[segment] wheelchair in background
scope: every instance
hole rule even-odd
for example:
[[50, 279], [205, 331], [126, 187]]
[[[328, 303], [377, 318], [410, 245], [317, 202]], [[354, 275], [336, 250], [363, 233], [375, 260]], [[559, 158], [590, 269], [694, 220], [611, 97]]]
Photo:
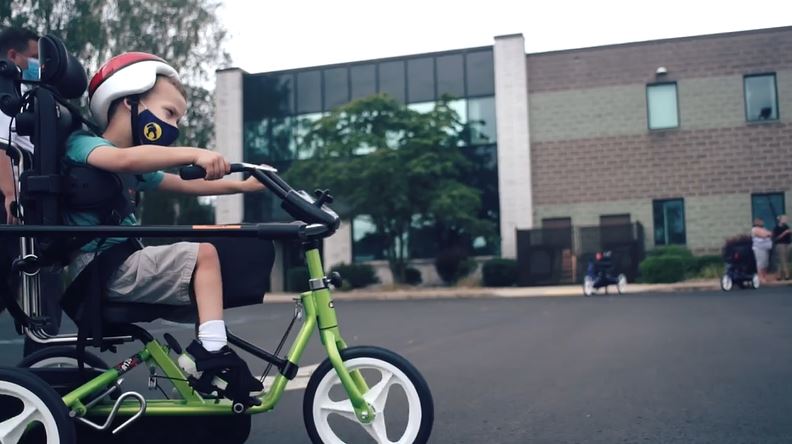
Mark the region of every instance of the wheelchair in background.
[[611, 251], [600, 251], [595, 254], [593, 259], [589, 262], [583, 283], [583, 292], [585, 296], [591, 296], [597, 292], [600, 288], [605, 288], [605, 293], [608, 294], [608, 287], [612, 285], [616, 286], [618, 294], [622, 294], [626, 290], [627, 279], [623, 273], [615, 274]]

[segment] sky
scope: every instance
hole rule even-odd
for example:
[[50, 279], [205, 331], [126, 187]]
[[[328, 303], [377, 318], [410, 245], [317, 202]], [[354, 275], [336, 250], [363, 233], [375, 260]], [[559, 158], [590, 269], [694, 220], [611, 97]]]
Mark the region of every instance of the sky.
[[523, 33], [527, 53], [586, 47], [602, 45], [792, 25], [792, 0], [741, 1], [681, 0], [628, 1], [536, 0], [401, 0], [395, 1], [363, 0], [223, 0], [218, 15], [230, 34], [226, 45], [235, 66], [254, 73], [489, 45], [493, 44], [496, 35]]

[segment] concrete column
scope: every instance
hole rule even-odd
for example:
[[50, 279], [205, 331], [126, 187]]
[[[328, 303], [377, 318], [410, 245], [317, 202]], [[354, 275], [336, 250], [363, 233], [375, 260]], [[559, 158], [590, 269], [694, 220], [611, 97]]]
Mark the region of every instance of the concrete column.
[[532, 228], [533, 201], [532, 195], [529, 124], [528, 83], [524, 39], [521, 34], [496, 37], [494, 47], [497, 135], [497, 144], [500, 215], [501, 257], [516, 258], [516, 228]]
[[352, 233], [350, 220], [343, 221], [334, 235], [324, 240], [323, 257], [323, 263], [325, 270], [329, 270], [335, 265], [343, 263], [352, 264]]
[[[215, 106], [215, 145], [214, 150], [221, 153], [225, 158], [232, 162], [241, 162], [243, 158], [243, 79], [244, 71], [237, 68], [216, 71]], [[218, 197], [215, 202], [215, 219], [218, 224], [242, 222], [244, 215], [243, 198], [241, 194]], [[241, 179], [241, 175], [236, 175]]]

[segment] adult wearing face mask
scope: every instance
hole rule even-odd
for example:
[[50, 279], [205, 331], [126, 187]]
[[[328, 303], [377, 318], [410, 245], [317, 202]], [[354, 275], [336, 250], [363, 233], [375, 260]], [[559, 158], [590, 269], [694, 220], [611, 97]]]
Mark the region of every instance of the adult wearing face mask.
[[[19, 28], [8, 28], [0, 31], [0, 58], [8, 59], [20, 68], [22, 80], [39, 80], [38, 42], [39, 36], [30, 30]], [[44, 330], [53, 335], [58, 333], [61, 319], [61, 310], [59, 302], [60, 288], [61, 284], [57, 273], [42, 270], [40, 274], [40, 285], [42, 306], [39, 314], [50, 317], [51, 323]], [[15, 224], [19, 221], [10, 209], [16, 197], [15, 178], [10, 159], [0, 150], [0, 200], [4, 203], [0, 208], [0, 224]], [[0, 292], [14, 292], [9, 280], [10, 266], [11, 262], [18, 254], [18, 240], [9, 238], [0, 238]], [[0, 111], [0, 140], [6, 141], [14, 146], [32, 154], [34, 147], [29, 137], [15, 134], [15, 124], [11, 118]], [[28, 355], [41, 346], [26, 337], [23, 354]], [[23, 84], [20, 89], [23, 94], [30, 88]]]
[[[39, 36], [31, 31], [19, 28], [9, 28], [0, 32], [0, 58], [8, 59], [17, 65], [22, 71], [22, 77], [26, 80], [39, 80], [38, 45]], [[3, 207], [0, 211], [0, 223], [16, 223], [16, 217], [11, 211], [11, 205], [15, 198], [14, 187], [14, 177], [10, 159], [0, 153], [0, 192], [3, 196]], [[17, 135], [14, 130], [14, 125], [10, 116], [0, 112], [0, 138], [8, 141], [13, 145], [32, 153], [33, 145], [28, 137]]]

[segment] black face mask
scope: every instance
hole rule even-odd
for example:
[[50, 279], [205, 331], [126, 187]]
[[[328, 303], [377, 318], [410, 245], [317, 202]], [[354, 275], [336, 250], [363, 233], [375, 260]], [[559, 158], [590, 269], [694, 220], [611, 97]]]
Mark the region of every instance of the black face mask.
[[179, 129], [160, 119], [148, 109], [138, 112], [139, 98], [135, 97], [130, 99], [132, 110], [132, 127], [133, 141], [135, 145], [150, 144], [164, 146], [169, 146], [175, 142], [179, 136]]

